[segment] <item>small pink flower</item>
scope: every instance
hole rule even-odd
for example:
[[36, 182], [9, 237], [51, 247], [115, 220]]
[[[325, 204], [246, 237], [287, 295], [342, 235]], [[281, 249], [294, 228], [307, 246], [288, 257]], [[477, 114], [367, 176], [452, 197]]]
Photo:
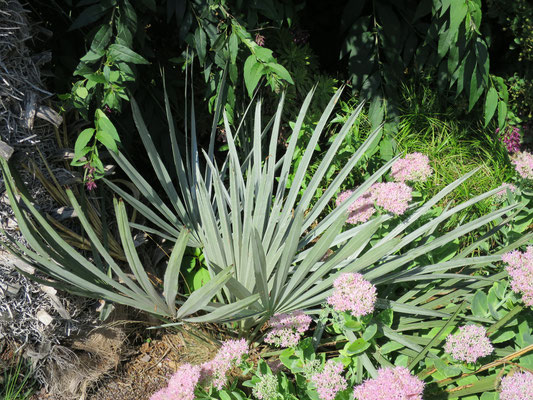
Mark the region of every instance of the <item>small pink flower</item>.
[[334, 288], [332, 296], [328, 297], [327, 301], [336, 311], [340, 312], [349, 311], [353, 316], [358, 317], [372, 313], [374, 309], [374, 304], [377, 298], [376, 291], [376, 287], [371, 283], [363, 278], [362, 274], [356, 273], [343, 273], [334, 282]]
[[301, 311], [296, 311], [290, 314], [277, 314], [271, 317], [268, 324], [272, 328], [265, 338], [265, 342], [276, 346], [277, 347], [293, 347], [297, 345], [304, 332], [308, 329], [312, 319], [306, 314]]
[[195, 396], [194, 391], [197, 384], [200, 378], [200, 367], [189, 364], [183, 364], [170, 379], [167, 387], [162, 389], [151, 396], [150, 400], [194, 400]]
[[387, 211], [397, 215], [401, 215], [408, 209], [408, 204], [412, 198], [412, 188], [403, 183], [386, 182], [388, 183], [377, 183], [371, 186], [371, 191], [376, 204]]
[[328, 360], [324, 366], [323, 370], [319, 373], [313, 374], [311, 377], [311, 382], [315, 385], [318, 395], [321, 400], [334, 400], [338, 392], [347, 388], [347, 380], [342, 376], [343, 368], [342, 363], [331, 360]]
[[93, 179], [89, 179], [91, 180], [87, 180], [86, 185], [87, 190], [90, 191], [91, 191], [97, 188], [97, 186]]
[[533, 179], [533, 154], [523, 151], [522, 152], [518, 152], [514, 154], [511, 158], [511, 162], [515, 165], [515, 169], [519, 175], [523, 178], [529, 179]]
[[527, 306], [533, 306], [533, 246], [528, 246], [526, 252], [523, 253], [517, 250], [512, 251], [503, 255], [501, 260], [509, 265], [505, 268], [511, 279], [511, 288], [516, 293], [522, 293], [522, 299]]
[[449, 353], [455, 360], [473, 363], [479, 358], [489, 355], [493, 352], [493, 347], [489, 339], [486, 335], [486, 331], [484, 327], [475, 325], [468, 325], [459, 327], [459, 332], [454, 335], [450, 334], [448, 337], [444, 348], [445, 352]]
[[[510, 129], [506, 129], [504, 133], [500, 136], [500, 140], [505, 144], [506, 148], [509, 153], [514, 153], [520, 151], [520, 145], [521, 137], [519, 128], [515, 126]], [[498, 127], [496, 133], [500, 132]]]
[[255, 39], [256, 44], [262, 47], [265, 45], [265, 37], [262, 35], [258, 33], [257, 32]]
[[533, 374], [529, 372], [515, 372], [515, 373], [507, 375], [501, 379], [500, 392], [499, 396], [500, 400], [524, 400], [533, 399]]
[[396, 182], [404, 182], [408, 181], [415, 182], [421, 182], [426, 181], [428, 177], [432, 175], [432, 170], [429, 164], [429, 158], [421, 153], [415, 152], [406, 155], [405, 157], [397, 160], [391, 167], [391, 175]]
[[356, 400], [422, 400], [422, 394], [425, 386], [424, 382], [415, 376], [411, 375], [408, 369], [400, 366], [401, 367], [379, 369], [376, 378], [367, 380], [354, 388], [354, 396]]

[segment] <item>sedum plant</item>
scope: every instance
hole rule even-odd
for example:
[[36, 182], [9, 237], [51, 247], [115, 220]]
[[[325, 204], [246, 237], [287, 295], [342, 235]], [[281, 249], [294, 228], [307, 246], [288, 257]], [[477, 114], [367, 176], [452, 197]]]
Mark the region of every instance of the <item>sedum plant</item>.
[[[394, 302], [388, 289], [399, 283], [447, 282], [451, 285], [460, 282], [493, 281], [489, 278], [452, 272], [456, 269], [485, 265], [500, 260], [498, 256], [468, 257], [469, 252], [461, 253], [444, 262], [411, 268], [418, 257], [444, 247], [458, 238], [494, 221], [508, 221], [520, 206], [516, 204], [509, 205], [468, 223], [463, 224], [433, 240], [427, 240], [442, 222], [470, 206], [499, 192], [501, 188], [490, 191], [444, 211], [435, 217], [426, 218], [433, 207], [476, 172], [471, 172], [447, 186], [425, 203], [412, 206], [404, 220], [397, 223], [384, 236], [376, 237], [376, 233], [385, 222], [391, 222], [391, 215], [379, 215], [366, 223], [344, 230], [349, 205], [365, 194], [374, 183], [385, 179], [385, 174], [396, 159], [390, 161], [352, 192], [346, 200], [329, 213], [329, 205], [347, 177], [364, 154], [379, 141], [380, 129], [375, 130], [346, 163], [316, 202], [314, 197], [336, 153], [360, 114], [362, 105], [355, 110], [345, 123], [311, 176], [306, 176], [318, 143], [341, 94], [341, 89], [332, 98], [320, 118], [297, 167], [293, 168], [292, 162], [298, 136], [313, 96], [312, 90], [302, 105], [284, 154], [277, 154], [284, 100], [282, 96], [274, 117], [264, 127], [261, 103], [257, 103], [253, 119], [253, 131], [247, 133], [251, 143], [251, 153], [240, 157], [236, 137], [243, 137], [242, 122], [234, 132], [224, 114], [224, 126], [229, 148], [226, 160], [220, 166], [214, 155], [214, 138], [219, 118], [218, 112], [212, 126], [210, 146], [207, 152], [197, 149], [194, 108], [191, 109], [190, 129], [184, 130], [191, 146], [183, 154], [178, 147], [169, 102], [165, 97], [166, 112], [174, 157], [173, 165], [165, 165], [157, 151], [137, 104], [132, 100], [133, 115], [141, 138], [167, 199], [159, 195], [162, 190], [146, 181], [121, 152], [113, 156], [145, 198], [147, 205], [134, 198], [111, 181], [106, 182], [150, 222], [152, 226], [131, 225], [174, 241], [183, 228], [192, 231], [190, 245], [201, 246], [211, 275], [216, 276], [227, 268], [231, 268], [231, 275], [218, 295], [217, 309], [209, 314], [187, 318], [195, 322], [221, 322], [244, 320], [240, 326], [244, 332], [255, 326], [257, 331], [272, 315], [312, 308], [323, 303], [331, 295], [333, 282], [341, 273], [357, 272], [383, 289], [377, 306], [420, 317], [447, 318], [455, 311], [434, 311], [450, 303], [447, 298], [430, 309], [426, 306], [405, 304], [409, 298]], [[385, 329], [387, 336], [400, 340], [392, 330]], [[409, 344], [413, 348], [420, 349], [419, 345]], [[293, 179], [288, 186], [289, 174]]]

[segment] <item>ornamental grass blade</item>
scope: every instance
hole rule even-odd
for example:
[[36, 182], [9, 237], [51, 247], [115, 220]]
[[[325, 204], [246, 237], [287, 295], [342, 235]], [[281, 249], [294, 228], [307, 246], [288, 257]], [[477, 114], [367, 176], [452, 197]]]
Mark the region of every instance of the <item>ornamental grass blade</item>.
[[304, 217], [302, 211], [297, 211], [295, 217], [292, 221], [279, 263], [276, 266], [272, 283], [272, 295], [273, 309], [277, 308], [284, 292], [283, 287], [286, 284], [290, 269], [294, 259], [298, 246], [298, 240], [300, 236]]
[[260, 294], [255, 294], [227, 305], [222, 305], [213, 311], [201, 316], [188, 318], [185, 318], [185, 321], [193, 323], [224, 323], [237, 320], [261, 316], [261, 312], [247, 310], [251, 305], [257, 302], [260, 298]]
[[132, 113], [134, 121], [153, 168], [164, 190], [171, 202], [181, 220], [185, 222], [185, 225], [190, 226], [190, 222], [188, 220], [187, 211], [174, 187], [172, 180], [165, 166], [163, 161], [159, 155], [149, 133], [137, 103], [133, 97], [130, 100], [131, 103]]
[[165, 271], [163, 285], [164, 291], [163, 291], [167, 306], [173, 316], [176, 312], [176, 298], [178, 291], [178, 281], [183, 257], [189, 238], [189, 232], [185, 230], [182, 230], [175, 244], [171, 254]]
[[133, 240], [124, 204], [122, 201], [114, 199], [114, 206], [119, 233], [124, 250], [129, 266], [135, 277], [137, 282], [139, 283], [146, 295], [150, 297], [154, 303], [156, 305], [170, 315], [174, 315], [174, 311], [168, 308], [161, 294], [156, 291], [149, 278], [137, 253]]
[[[301, 107], [296, 121], [293, 128], [289, 142], [284, 155], [280, 174], [278, 175], [279, 179], [275, 202], [281, 202], [284, 197], [290, 170], [293, 162], [293, 158], [299, 134], [316, 88], [315, 85], [307, 95]], [[272, 221], [268, 222], [272, 224]]]
[[[299, 162], [286, 199], [284, 208], [285, 212], [281, 218], [286, 218], [288, 211], [293, 209], [305, 176], [308, 172], [308, 168], [322, 132], [332, 113], [335, 105], [342, 94], [343, 89], [341, 87], [331, 99], [319, 120], [308, 143], [301, 159]], [[344, 126], [338, 136], [340, 136], [334, 142], [329, 151], [339, 146], [343, 139], [350, 129], [360, 110], [360, 108], [354, 111], [348, 121]], [[316, 190], [311, 193], [305, 191], [299, 203], [299, 208], [303, 210], [307, 209], [308, 202], [310, 201]], [[295, 125], [292, 135], [298, 138], [303, 120], [303, 116]], [[325, 167], [319, 168], [317, 180], [321, 181], [321, 175], [325, 174]], [[316, 179], [313, 184], [318, 186]], [[321, 165], [325, 166], [324, 160]], [[305, 105], [303, 109], [306, 113]], [[330, 159], [327, 166], [329, 167]]]
[[231, 277], [233, 273], [232, 271], [233, 267], [229, 266], [216, 275], [212, 277], [212, 279], [203, 286], [193, 292], [185, 302], [181, 306], [178, 310], [176, 317], [178, 319], [182, 319], [202, 309], [207, 305], [226, 283]]
[[490, 222], [515, 209], [518, 205], [512, 205], [495, 211], [468, 223], [460, 226], [428, 243], [411, 250], [404, 254], [396, 257], [390, 261], [386, 262], [366, 273], [365, 275], [367, 279], [372, 280], [389, 273], [395, 270], [401, 266], [434, 249], [444, 245]]
[[463, 309], [466, 303], [464, 302], [458, 307], [454, 314], [450, 318], [446, 323], [437, 333], [431, 340], [417, 356], [409, 363], [408, 368], [411, 371], [425, 356], [433, 347], [438, 346], [442, 342], [443, 338], [441, 338], [442, 333], [445, 332], [448, 327], [453, 324], [453, 323], [459, 314]]
[[[138, 200], [104, 177], [104, 182], [113, 190], [132, 205], [139, 212], [157, 224], [162, 226], [168, 231], [176, 231], [176, 227], [180, 226], [184, 224], [177, 217], [168, 207], [159, 196], [156, 191], [142, 176], [125, 157], [122, 153], [114, 154], [112, 151], [111, 153], [117, 163], [140, 192], [147, 200], [152, 207], [153, 207], [170, 222], [174, 226], [171, 226]], [[176, 237], [180, 234], [177, 232]]]
[[267, 271], [267, 266], [265, 253], [261, 241], [261, 237], [255, 228], [250, 238], [249, 248], [250, 247], [253, 253], [253, 264], [255, 279], [255, 291], [258, 291], [262, 302], [263, 307], [267, 312], [271, 311], [270, 293], [269, 291]]
[[[336, 155], [338, 155], [338, 150], [345, 138], [351, 131], [354, 124], [358, 119], [364, 105], [363, 101], [352, 113], [337, 135], [337, 136], [326, 152], [300, 200], [298, 206], [303, 209], [307, 209], [321, 182]], [[361, 145], [347, 164], [339, 173], [341, 177], [346, 173], [351, 172], [351, 168], [357, 164], [361, 157], [379, 133], [379, 129], [370, 135], [367, 141]], [[330, 194], [333, 195], [337, 190], [340, 179], [332, 182], [332, 191], [323, 194], [324, 198], [323, 203], [326, 204], [331, 199]], [[337, 101], [336, 96], [330, 102]], [[317, 207], [315, 214], [319, 209]], [[310, 219], [314, 218], [310, 215]]]
[[177, 141], [177, 139], [172, 112], [170, 106], [170, 104], [166, 87], [166, 81], [163, 75], [163, 83], [165, 107], [165, 112], [169, 129], [169, 133], [171, 141], [171, 146], [176, 174], [186, 208], [189, 213], [194, 210], [194, 202], [193, 193], [190, 188], [191, 187]]

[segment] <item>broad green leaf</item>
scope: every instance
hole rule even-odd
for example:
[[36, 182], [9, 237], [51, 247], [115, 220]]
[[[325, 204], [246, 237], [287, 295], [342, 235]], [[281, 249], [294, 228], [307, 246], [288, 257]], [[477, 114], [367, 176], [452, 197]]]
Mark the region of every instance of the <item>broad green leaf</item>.
[[438, 359], [434, 359], [434, 364], [438, 371], [442, 373], [444, 376], [448, 377], [452, 377], [460, 375], [462, 372], [461, 368], [458, 367], [445, 364], [442, 360]]
[[465, 0], [451, 0], [450, 11], [450, 31], [453, 32], [454, 37], [457, 37], [457, 32], [461, 23], [465, 19], [468, 9], [468, 7]]
[[204, 65], [206, 54], [207, 42], [207, 38], [205, 32], [201, 26], [199, 26], [196, 30], [194, 34], [194, 38], [195, 46], [198, 56], [201, 65]]
[[363, 334], [363, 339], [367, 341], [369, 341], [374, 337], [377, 332], [377, 324], [375, 323], [373, 323], [366, 327]]
[[275, 62], [275, 60], [272, 55], [274, 53], [270, 49], [263, 47], [258, 46], [254, 48], [254, 52], [257, 59], [265, 63], [268, 63]]
[[506, 102], [502, 101], [498, 101], [498, 125], [501, 131], [505, 126], [507, 114], [507, 106]]
[[94, 134], [95, 130], [93, 128], [90, 128], [86, 129], [81, 132], [76, 140], [74, 150], [74, 160], [77, 160], [86, 154], [81, 155], [83, 150], [87, 145], [92, 138]]
[[264, 71], [263, 66], [260, 62], [259, 63], [254, 55], [250, 55], [245, 62], [244, 67], [244, 77], [245, 83], [249, 96], [252, 97], [255, 89]]
[[487, 93], [486, 98], [484, 110], [484, 124], [486, 127], [492, 118], [496, 110], [498, 103], [498, 94], [495, 88], [491, 87]]
[[103, 24], [100, 28], [95, 35], [91, 44], [91, 50], [97, 52], [102, 50], [106, 47], [110, 40], [112, 33], [111, 24]]
[[84, 99], [88, 96], [88, 92], [87, 88], [83, 86], [79, 86], [76, 90], [76, 95], [83, 99]]
[[88, 7], [82, 11], [69, 28], [69, 32], [70, 31], [81, 28], [90, 24], [102, 18], [105, 14], [109, 12], [108, 10], [115, 5], [114, 1], [108, 0], [103, 0], [94, 5]]
[[143, 57], [129, 48], [123, 45], [119, 44], [113, 44], [109, 46], [109, 56], [115, 61], [121, 61], [128, 62], [136, 64], [149, 64], [149, 62]]
[[100, 130], [96, 132], [96, 139], [101, 143], [108, 149], [113, 152], [117, 153], [118, 151], [117, 145], [113, 137], [110, 135], [105, 131]]
[[234, 32], [231, 33], [228, 43], [230, 56], [230, 64], [235, 64], [236, 62], [237, 57], [238, 53], [238, 48], [239, 42], [237, 34]]
[[289, 73], [286, 69], [286, 68], [279, 64], [274, 62], [273, 62], [266, 64], [267, 69], [268, 68], [277, 75], [291, 84], [295, 84], [291, 77]]
[[363, 339], [364, 338], [359, 338], [352, 342], [348, 343], [345, 347], [347, 354], [352, 355], [361, 353], [367, 349], [372, 344]]
[[115, 141], [120, 142], [120, 137], [119, 139], [118, 133], [114, 125], [113, 124], [101, 109], [97, 109], [96, 112], [97, 125], [99, 129], [103, 131], [112, 137]]
[[494, 335], [490, 339], [492, 343], [501, 343], [515, 338], [516, 337], [516, 333], [512, 330], [508, 330]]
[[472, 312], [475, 316], [480, 317], [486, 317], [489, 313], [488, 303], [487, 296], [482, 290], [478, 290], [475, 294], [472, 300], [471, 306]]

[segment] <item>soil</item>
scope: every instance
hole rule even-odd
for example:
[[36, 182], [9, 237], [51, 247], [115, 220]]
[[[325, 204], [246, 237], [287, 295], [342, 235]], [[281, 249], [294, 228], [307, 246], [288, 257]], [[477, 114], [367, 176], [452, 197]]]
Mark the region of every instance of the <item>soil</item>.
[[[147, 400], [157, 391], [167, 385], [169, 379], [182, 363], [189, 363], [198, 364], [206, 361], [211, 358], [216, 347], [212, 344], [194, 337], [186, 332], [174, 332], [163, 333], [160, 338], [152, 340], [148, 339], [143, 343], [127, 351], [130, 355], [114, 370], [109, 372], [105, 378], [98, 381], [88, 392], [87, 396], [81, 398], [85, 400]], [[29, 400], [61, 400], [55, 396], [47, 395], [43, 388]]]

